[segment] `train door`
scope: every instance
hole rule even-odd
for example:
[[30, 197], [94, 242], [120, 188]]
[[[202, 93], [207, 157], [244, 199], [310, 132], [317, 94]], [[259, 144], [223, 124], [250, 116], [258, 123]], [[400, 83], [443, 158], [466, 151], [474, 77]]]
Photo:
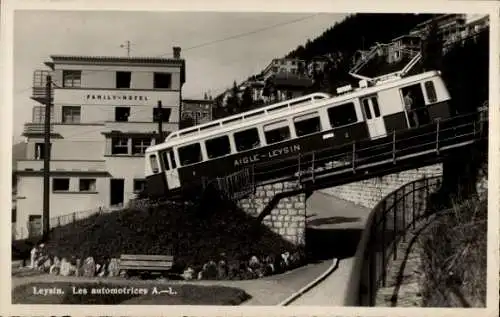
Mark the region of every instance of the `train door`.
[[366, 97], [361, 99], [361, 102], [363, 110], [364, 117], [367, 124], [369, 134], [371, 138], [378, 138], [383, 137], [387, 135], [385, 124], [382, 116], [381, 115], [377, 95]]
[[412, 85], [401, 88], [401, 94], [402, 102], [404, 106], [408, 117], [409, 127], [417, 127], [429, 123], [430, 120], [423, 93], [421, 84], [417, 83]]
[[175, 160], [174, 153], [172, 149], [167, 149], [161, 153], [161, 158], [165, 173], [168, 188], [171, 189], [177, 188], [180, 186], [180, 182], [178, 172], [177, 165]]

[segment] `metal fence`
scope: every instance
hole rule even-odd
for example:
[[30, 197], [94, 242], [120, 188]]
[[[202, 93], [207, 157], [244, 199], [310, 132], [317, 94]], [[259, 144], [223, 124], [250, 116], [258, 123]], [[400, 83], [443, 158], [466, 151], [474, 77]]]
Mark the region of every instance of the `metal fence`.
[[391, 261], [397, 260], [397, 252], [398, 244], [405, 239], [405, 233], [410, 229], [415, 229], [416, 222], [431, 214], [427, 207], [430, 195], [441, 187], [441, 176], [419, 179], [403, 186], [388, 195], [378, 203], [371, 213], [361, 240], [356, 257], [359, 262], [358, 270], [359, 274], [355, 282], [355, 286], [358, 296], [357, 302], [361, 306], [373, 306], [378, 289], [386, 286], [388, 278], [387, 273]]
[[[49, 223], [51, 229], [66, 225], [75, 223], [77, 221], [88, 218], [95, 215], [104, 214], [123, 209], [125, 207], [122, 205], [117, 205], [115, 206], [105, 207], [101, 207], [80, 211], [74, 212], [64, 215], [53, 217], [50, 218]], [[41, 222], [39, 227], [28, 222], [25, 227], [24, 225], [19, 223], [12, 223], [12, 240], [24, 239], [30, 237], [34, 237], [41, 236], [42, 232]]]

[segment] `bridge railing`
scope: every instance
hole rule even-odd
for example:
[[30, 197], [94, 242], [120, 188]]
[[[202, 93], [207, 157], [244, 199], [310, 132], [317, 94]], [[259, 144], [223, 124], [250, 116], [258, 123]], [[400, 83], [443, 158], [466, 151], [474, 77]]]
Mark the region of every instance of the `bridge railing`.
[[348, 306], [374, 306], [377, 292], [380, 288], [386, 286], [390, 277], [387, 273], [390, 262], [396, 260], [398, 255], [397, 250], [400, 241], [404, 241], [407, 230], [415, 227], [417, 222], [430, 214], [427, 208], [430, 195], [441, 187], [442, 176], [437, 176], [430, 178], [423, 178], [407, 184], [389, 194], [377, 204], [368, 217], [365, 228], [358, 246], [348, 290], [349, 298]]
[[400, 161], [414, 158], [422, 153], [434, 154], [438, 156], [444, 151], [473, 142], [483, 137], [487, 131], [483, 111], [457, 116], [444, 120], [439, 120], [416, 129], [404, 130], [398, 132], [394, 131], [379, 139], [366, 139], [331, 147], [326, 149], [300, 153], [294, 156], [280, 159], [275, 159], [270, 162], [254, 164], [251, 169], [252, 173], [251, 177], [259, 184], [269, 183], [277, 181], [290, 180], [306, 181], [314, 183], [324, 175], [328, 175], [347, 173], [354, 174], [363, 169], [372, 168], [381, 164], [396, 164]]
[[488, 112], [486, 107], [477, 112], [457, 116], [444, 120], [440, 120], [424, 125], [419, 128], [400, 131], [393, 131], [381, 138], [373, 140], [368, 138], [324, 149], [299, 153], [295, 155], [283, 158], [276, 158], [270, 161], [255, 164], [226, 176], [205, 180], [204, 184], [215, 184], [218, 189], [232, 199], [238, 199], [252, 192], [255, 186], [269, 184], [284, 181], [297, 181], [305, 186], [321, 182], [326, 178], [331, 179], [333, 175], [340, 181], [347, 177], [359, 175], [371, 170], [380, 172], [384, 169], [393, 169], [400, 162], [418, 161], [425, 154], [427, 158], [440, 157], [443, 152], [472, 143], [482, 138], [487, 132], [487, 117], [483, 114]]

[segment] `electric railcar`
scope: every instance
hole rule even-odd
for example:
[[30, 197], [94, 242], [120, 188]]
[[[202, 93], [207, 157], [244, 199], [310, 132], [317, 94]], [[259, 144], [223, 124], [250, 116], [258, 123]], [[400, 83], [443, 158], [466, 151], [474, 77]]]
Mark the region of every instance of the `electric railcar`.
[[[147, 149], [145, 155], [146, 192], [151, 197], [166, 197], [177, 195], [187, 189], [200, 186], [203, 178], [210, 179], [226, 175], [246, 167], [286, 160], [287, 157], [296, 157], [298, 153], [331, 148], [335, 146], [363, 139], [376, 139], [386, 137], [390, 132], [413, 128], [416, 119], [422, 125], [450, 117], [450, 95], [438, 71], [430, 71], [424, 73], [378, 83], [372, 86], [353, 89], [349, 87], [345, 93], [333, 97], [323, 93], [316, 93], [289, 100], [174, 132], [167, 137], [164, 143], [152, 146]], [[412, 111], [406, 111], [405, 98], [409, 94], [412, 101]]]

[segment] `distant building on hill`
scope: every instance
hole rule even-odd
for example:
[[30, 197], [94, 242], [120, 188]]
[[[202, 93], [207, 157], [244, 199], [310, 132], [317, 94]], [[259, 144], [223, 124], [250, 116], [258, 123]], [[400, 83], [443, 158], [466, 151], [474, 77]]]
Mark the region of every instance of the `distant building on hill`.
[[214, 100], [210, 99], [182, 99], [182, 107], [181, 120], [189, 120], [195, 125], [206, 123], [213, 120], [213, 114]]

